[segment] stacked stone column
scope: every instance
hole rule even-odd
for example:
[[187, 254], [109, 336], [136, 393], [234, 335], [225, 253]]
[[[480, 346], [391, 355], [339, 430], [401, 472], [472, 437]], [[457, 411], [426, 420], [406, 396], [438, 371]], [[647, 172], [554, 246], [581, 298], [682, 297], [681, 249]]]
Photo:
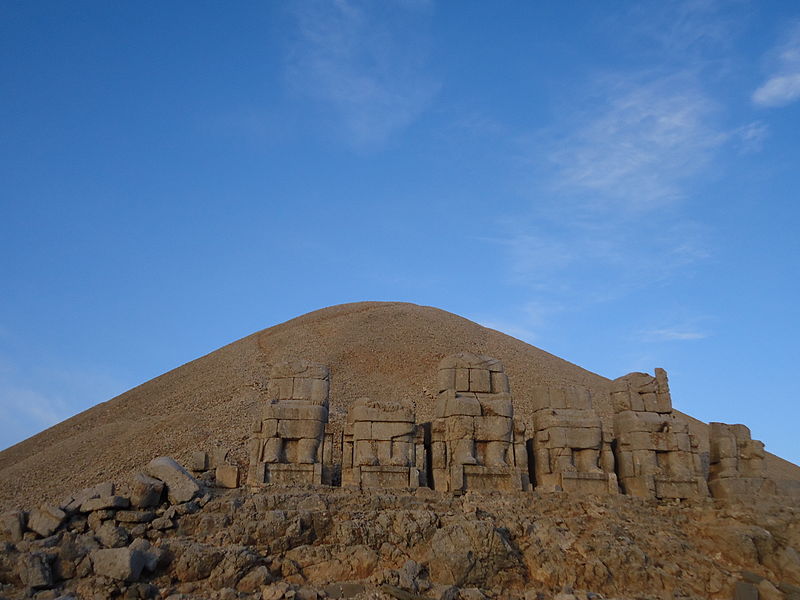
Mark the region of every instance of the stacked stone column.
[[301, 483], [321, 484], [323, 480], [323, 463], [331, 464], [331, 442], [326, 443], [326, 425], [328, 421], [329, 381], [329, 369], [324, 365], [304, 360], [278, 363], [271, 368], [266, 402], [255, 424], [249, 445], [250, 467], [248, 474], [248, 483], [255, 485], [270, 483], [294, 484]]
[[410, 402], [379, 401], [361, 397], [350, 409], [344, 435], [342, 475], [342, 484], [346, 486], [380, 488], [415, 488], [426, 484], [425, 465], [424, 430], [422, 426], [415, 423], [415, 411]]
[[437, 375], [438, 393], [431, 433], [432, 473], [435, 490], [458, 491], [469, 489], [528, 489], [527, 456], [524, 445], [524, 426], [513, 419], [513, 407], [508, 378], [500, 361], [494, 358], [463, 352], [446, 357], [440, 364]]
[[632, 373], [615, 380], [612, 385], [612, 400], [615, 412], [614, 425], [616, 436], [616, 457], [619, 479], [625, 494], [648, 498], [677, 499], [708, 496], [708, 488], [699, 449], [699, 443], [695, 436], [689, 433], [687, 423], [676, 418], [673, 413], [666, 371], [656, 368], [654, 377], [645, 373]]
[[534, 423], [533, 451], [535, 459], [534, 468], [537, 491], [566, 491], [589, 494], [618, 494], [618, 484], [614, 469], [614, 459], [611, 447], [611, 432], [604, 430], [599, 416], [593, 409], [589, 390], [576, 387], [560, 387], [536, 386], [533, 397]]
[[714, 497], [728, 499], [744, 499], [775, 494], [775, 482], [766, 478], [763, 463], [765, 456], [764, 444], [757, 440], [752, 440], [750, 430], [744, 425], [714, 422], [710, 424], [710, 466], [709, 487]]

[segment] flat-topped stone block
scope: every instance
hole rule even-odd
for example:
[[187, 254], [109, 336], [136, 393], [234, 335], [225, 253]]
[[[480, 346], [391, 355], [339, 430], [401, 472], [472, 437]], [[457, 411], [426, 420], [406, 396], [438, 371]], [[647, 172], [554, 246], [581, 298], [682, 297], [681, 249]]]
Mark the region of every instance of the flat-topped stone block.
[[342, 484], [349, 487], [402, 488], [417, 487], [426, 480], [424, 437], [423, 427], [414, 423], [415, 418], [413, 404], [400, 401], [381, 401], [368, 398], [357, 399], [350, 410], [344, 437], [342, 475]]
[[546, 492], [563, 491], [590, 494], [618, 494], [618, 484], [614, 469], [614, 459], [611, 447], [612, 435], [604, 430], [600, 417], [592, 408], [592, 399], [589, 390], [575, 386], [561, 387], [537, 386], [534, 393], [536, 410], [533, 416], [533, 453], [535, 457], [535, 468], [536, 490]]

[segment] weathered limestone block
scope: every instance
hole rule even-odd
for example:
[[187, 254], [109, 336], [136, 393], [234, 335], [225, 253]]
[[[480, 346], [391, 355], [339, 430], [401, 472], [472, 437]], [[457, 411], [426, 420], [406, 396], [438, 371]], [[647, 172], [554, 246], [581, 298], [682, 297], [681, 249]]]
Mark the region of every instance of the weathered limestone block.
[[22, 541], [26, 526], [27, 515], [22, 511], [17, 510], [7, 512], [0, 515], [0, 534], [2, 534], [2, 538], [12, 542]]
[[45, 555], [38, 553], [22, 553], [18, 560], [17, 570], [19, 577], [23, 584], [30, 588], [35, 589], [46, 588], [51, 586], [53, 582], [53, 577], [50, 565]]
[[59, 508], [68, 512], [73, 512], [79, 510], [81, 505], [87, 500], [94, 498], [112, 496], [115, 492], [115, 487], [113, 482], [104, 482], [94, 486], [86, 488], [69, 496], [60, 503]]
[[39, 508], [31, 511], [28, 520], [28, 529], [38, 534], [43, 537], [48, 537], [54, 533], [66, 518], [66, 513], [57, 507], [52, 505], [44, 505]]
[[118, 522], [129, 523], [146, 523], [152, 521], [155, 517], [155, 513], [151, 511], [119, 510], [115, 513], [114, 517]]
[[533, 450], [537, 491], [565, 491], [589, 494], [618, 494], [618, 485], [611, 448], [611, 436], [604, 432], [600, 417], [593, 409], [589, 390], [576, 387], [558, 387], [538, 386], [534, 391]]
[[776, 494], [776, 483], [766, 477], [763, 462], [765, 457], [764, 444], [757, 440], [752, 440], [749, 428], [740, 424], [731, 425], [712, 421], [710, 425], [710, 466], [709, 487], [713, 497], [731, 499], [751, 499], [758, 496], [767, 496]]
[[138, 580], [147, 561], [145, 555], [141, 551], [127, 547], [95, 550], [91, 554], [92, 563], [95, 574], [123, 581], [134, 581]]
[[323, 483], [323, 477], [329, 483], [332, 460], [332, 440], [326, 440], [329, 394], [329, 369], [324, 365], [303, 360], [278, 363], [271, 368], [266, 401], [260, 416], [253, 428], [253, 434], [248, 444], [250, 464], [248, 471], [248, 483], [252, 485], [263, 485], [269, 483]]
[[164, 483], [160, 480], [138, 472], [133, 478], [131, 489], [131, 505], [137, 508], [145, 508], [157, 506], [160, 502], [164, 487]]
[[84, 501], [81, 505], [80, 510], [85, 513], [99, 510], [110, 509], [124, 509], [129, 507], [130, 503], [129, 499], [121, 496], [113, 496], [99, 497]]
[[217, 487], [232, 489], [239, 487], [239, 470], [237, 466], [233, 465], [218, 465], [215, 470], [215, 476]]
[[342, 479], [343, 485], [356, 487], [413, 488], [426, 483], [424, 436], [423, 427], [415, 424], [415, 413], [412, 405], [406, 402], [377, 401], [362, 397], [354, 403], [349, 413], [344, 438]]
[[656, 368], [654, 377], [644, 373], [631, 373], [612, 382], [612, 400], [615, 411], [614, 426], [617, 439], [615, 453], [620, 483], [625, 493], [641, 497], [678, 499], [709, 496], [697, 439], [688, 432], [688, 424], [678, 419], [673, 413], [666, 371]]
[[203, 472], [209, 469], [210, 462], [208, 453], [204, 451], [196, 451], [191, 454], [189, 465], [189, 470], [197, 472]]
[[501, 361], [490, 357], [463, 352], [444, 358], [439, 364], [437, 377], [438, 395], [434, 409], [435, 419], [431, 426], [431, 458], [433, 482], [436, 489], [456, 491], [468, 489], [527, 489], [529, 484], [524, 438], [518, 438], [522, 430], [515, 424], [509, 383]]
[[190, 501], [200, 490], [200, 484], [191, 476], [187, 470], [170, 457], [163, 456], [153, 459], [146, 467], [147, 474], [164, 482], [166, 486], [169, 499], [172, 503], [180, 503]]

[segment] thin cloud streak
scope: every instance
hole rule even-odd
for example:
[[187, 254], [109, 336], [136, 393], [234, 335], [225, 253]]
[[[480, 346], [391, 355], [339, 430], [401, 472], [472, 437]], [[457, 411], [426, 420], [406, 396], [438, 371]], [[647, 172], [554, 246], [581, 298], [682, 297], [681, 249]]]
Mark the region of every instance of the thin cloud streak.
[[644, 331], [639, 334], [643, 341], [659, 342], [664, 341], [689, 341], [705, 339], [709, 337], [708, 333], [678, 328], [664, 328]]
[[424, 54], [418, 50], [422, 45], [416, 28], [402, 19], [402, 25], [393, 24], [391, 19], [379, 18], [373, 13], [387, 7], [399, 11], [413, 23], [427, 15], [417, 3], [373, 4], [339, 0], [335, 2], [308, 2], [296, 4], [294, 12], [300, 35], [290, 55], [287, 66], [289, 81], [294, 88], [331, 108], [350, 142], [357, 146], [370, 146], [378, 144], [409, 125], [427, 108], [437, 93], [439, 84], [424, 71]]
[[555, 169], [554, 187], [562, 193], [592, 194], [595, 198], [584, 200], [588, 207], [640, 212], [651, 210], [684, 198], [683, 184], [711, 161], [715, 150], [727, 140], [729, 134], [714, 125], [720, 108], [689, 75], [672, 75], [639, 82], [636, 77], [620, 78], [602, 87], [600, 107], [577, 118], [577, 125], [567, 132], [559, 132], [560, 142], [554, 144], [549, 153]]
[[761, 107], [769, 108], [785, 106], [800, 99], [800, 22], [795, 22], [789, 30], [783, 42], [778, 45], [772, 52], [774, 65], [771, 73], [765, 82], [754, 91], [752, 97], [753, 103]]

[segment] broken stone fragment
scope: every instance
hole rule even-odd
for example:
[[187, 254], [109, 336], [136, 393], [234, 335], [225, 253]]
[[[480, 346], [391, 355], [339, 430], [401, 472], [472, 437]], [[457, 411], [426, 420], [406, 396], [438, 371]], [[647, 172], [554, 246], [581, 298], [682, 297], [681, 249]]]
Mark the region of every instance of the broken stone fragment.
[[44, 537], [48, 537], [54, 533], [65, 519], [66, 515], [64, 511], [53, 505], [43, 505], [42, 507], [33, 510], [30, 514], [28, 521], [28, 529]]
[[[288, 583], [282, 581], [271, 585], [267, 586], [262, 589], [262, 594], [261, 596], [262, 600], [279, 600], [285, 597], [286, 592], [290, 591], [290, 587]], [[343, 597], [345, 596], [335, 596], [331, 595], [330, 598]]]
[[113, 521], [106, 521], [99, 527], [95, 533], [96, 538], [105, 548], [118, 548], [127, 545], [129, 540], [129, 534], [124, 528], [116, 526]]
[[31, 554], [25, 553], [20, 556], [17, 568], [19, 577], [24, 584], [30, 588], [36, 589], [49, 587], [53, 582], [52, 571], [46, 556], [37, 553]]
[[207, 467], [212, 469], [228, 463], [229, 450], [226, 448], [217, 446], [213, 448], [209, 458], [209, 467]]
[[115, 492], [115, 487], [113, 482], [107, 481], [84, 489], [68, 497], [60, 504], [60, 508], [68, 512], [73, 512], [79, 510], [82, 504], [89, 499], [101, 497], [113, 496]]
[[120, 522], [131, 523], [146, 523], [152, 521], [155, 517], [155, 513], [151, 511], [141, 511], [119, 510], [115, 516], [116, 520]]
[[104, 497], [93, 498], [85, 501], [81, 504], [80, 511], [86, 513], [100, 510], [109, 509], [128, 508], [130, 504], [129, 499], [121, 496], [108, 496]]
[[105, 521], [114, 517], [114, 511], [106, 509], [100, 510], [91, 512], [87, 518], [87, 523], [90, 529], [96, 531]]
[[168, 496], [172, 503], [177, 503], [186, 502], [192, 499], [200, 490], [200, 485], [195, 478], [191, 476], [187, 470], [170, 457], [163, 456], [152, 460], [147, 466], [146, 470], [149, 475], [163, 481], [167, 488]]
[[137, 581], [147, 561], [145, 556], [141, 551], [127, 547], [96, 550], [92, 552], [91, 558], [95, 574], [123, 581]]
[[131, 494], [131, 504], [137, 508], [147, 508], [157, 506], [160, 502], [164, 487], [164, 482], [158, 479], [149, 476], [143, 473], [137, 473], [133, 479]]
[[136, 539], [130, 544], [129, 548], [132, 550], [136, 550], [142, 553], [145, 559], [144, 568], [146, 571], [153, 572], [157, 569], [158, 565], [164, 554], [162, 549], [152, 546], [149, 541], [142, 539]]
[[219, 465], [215, 471], [216, 483], [218, 487], [233, 489], [238, 487], [239, 483], [239, 471], [237, 466], [233, 465]]
[[207, 452], [203, 451], [196, 451], [191, 454], [189, 462], [189, 470], [197, 472], [203, 472], [209, 469], [209, 456]]
[[243, 577], [239, 581], [236, 586], [237, 591], [249, 594], [257, 592], [262, 589], [262, 587], [272, 581], [272, 578], [269, 571], [265, 566], [261, 565], [256, 567], [251, 570]]
[[13, 542], [17, 542], [22, 540], [26, 524], [26, 514], [22, 511], [12, 511], [1, 514], [0, 518], [0, 534], [6, 539]]
[[151, 528], [157, 530], [163, 530], [170, 529], [174, 527], [174, 523], [172, 519], [168, 517], [162, 517], [154, 519], [151, 523]]

